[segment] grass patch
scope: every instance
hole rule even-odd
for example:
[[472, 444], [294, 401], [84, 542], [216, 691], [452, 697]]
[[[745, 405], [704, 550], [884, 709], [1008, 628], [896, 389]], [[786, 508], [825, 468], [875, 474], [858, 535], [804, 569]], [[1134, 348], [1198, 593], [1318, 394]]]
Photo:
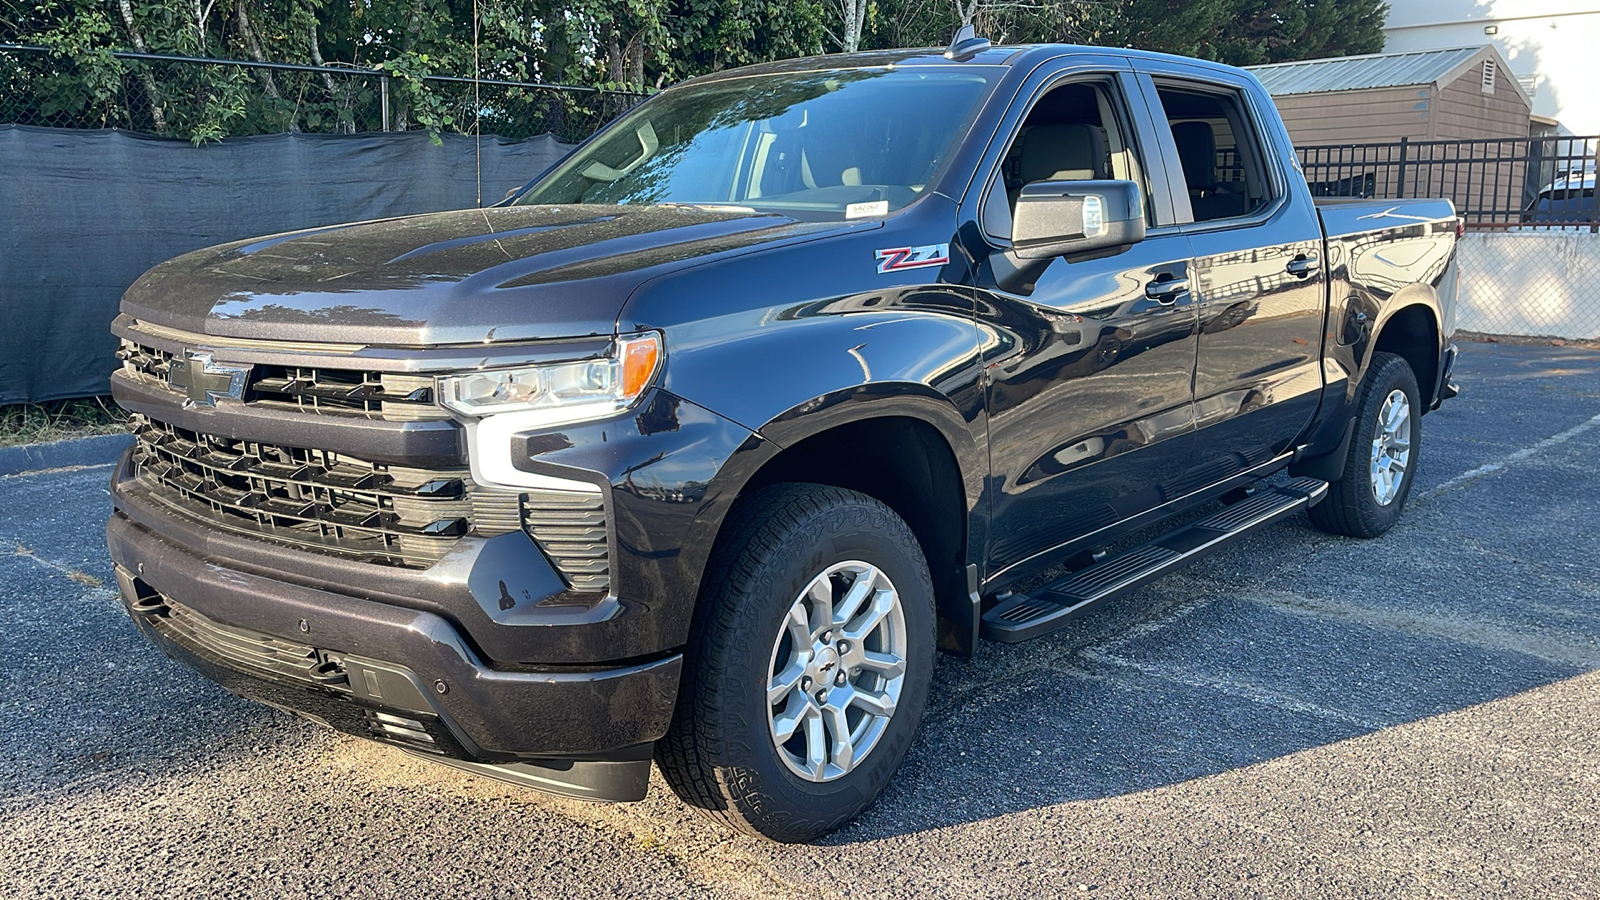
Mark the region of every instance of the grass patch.
[[108, 397], [54, 401], [38, 404], [20, 404], [0, 406], [0, 447], [44, 442], [91, 435], [120, 433], [126, 430], [127, 414]]

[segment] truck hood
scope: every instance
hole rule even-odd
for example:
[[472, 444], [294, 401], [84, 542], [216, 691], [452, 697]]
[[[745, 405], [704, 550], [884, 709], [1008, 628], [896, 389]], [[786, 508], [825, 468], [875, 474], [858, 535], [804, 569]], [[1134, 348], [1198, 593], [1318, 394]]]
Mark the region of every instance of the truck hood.
[[201, 334], [238, 338], [414, 346], [611, 334], [622, 305], [636, 286], [664, 269], [692, 265], [703, 257], [850, 228], [838, 223], [805, 223], [779, 216], [693, 207], [575, 206], [472, 209], [320, 228], [227, 244], [185, 254], [148, 271], [124, 294], [121, 311], [141, 321]]

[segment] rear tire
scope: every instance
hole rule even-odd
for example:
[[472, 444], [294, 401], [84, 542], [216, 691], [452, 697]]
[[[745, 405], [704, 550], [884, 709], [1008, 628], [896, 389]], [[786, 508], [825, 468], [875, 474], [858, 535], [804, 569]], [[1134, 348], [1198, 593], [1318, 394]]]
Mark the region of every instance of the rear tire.
[[1399, 519], [1410, 490], [1421, 448], [1420, 403], [1416, 377], [1405, 359], [1392, 353], [1374, 352], [1367, 375], [1359, 389], [1354, 433], [1341, 478], [1330, 484], [1327, 498], [1307, 512], [1312, 523], [1325, 532], [1369, 539], [1383, 534]]
[[841, 826], [872, 803], [900, 765], [924, 711], [934, 662], [935, 622], [933, 586], [921, 547], [908, 525], [883, 503], [857, 492], [807, 483], [769, 486], [737, 504], [710, 564], [691, 635], [674, 723], [657, 747], [657, 761], [669, 785], [685, 802], [738, 829], [785, 842], [811, 841]]

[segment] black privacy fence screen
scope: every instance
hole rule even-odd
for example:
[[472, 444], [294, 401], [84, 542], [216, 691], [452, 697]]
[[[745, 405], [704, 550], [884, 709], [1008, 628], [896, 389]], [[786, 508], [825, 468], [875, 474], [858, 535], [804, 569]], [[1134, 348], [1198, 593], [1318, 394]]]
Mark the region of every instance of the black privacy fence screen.
[[492, 204], [563, 158], [574, 145], [644, 98], [638, 94], [582, 88], [429, 76], [421, 93], [412, 82], [376, 71], [122, 54], [110, 55], [100, 78], [83, 79], [82, 61], [57, 58], [41, 49], [0, 45], [0, 404], [29, 403], [106, 394], [117, 347], [108, 330], [122, 292], [146, 269], [174, 256], [214, 244], [311, 227]]

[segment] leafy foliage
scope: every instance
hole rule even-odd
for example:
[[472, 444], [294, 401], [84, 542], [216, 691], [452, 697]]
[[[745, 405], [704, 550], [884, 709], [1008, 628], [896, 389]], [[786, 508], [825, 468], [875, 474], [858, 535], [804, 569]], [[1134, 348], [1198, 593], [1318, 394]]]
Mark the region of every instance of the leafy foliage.
[[216, 66], [176, 66], [112, 57], [111, 50], [349, 67], [389, 75], [389, 127], [462, 132], [532, 114], [549, 129], [610, 112], [605, 97], [503, 88], [491, 102], [474, 93], [443, 91], [428, 75], [472, 75], [513, 82], [567, 83], [614, 89], [649, 90], [698, 74], [769, 60], [851, 49], [944, 45], [959, 24], [970, 23], [998, 42], [1075, 42], [1137, 47], [1247, 64], [1381, 50], [1383, 0], [8, 0], [0, 6], [0, 33], [50, 49], [49, 57], [0, 54], [0, 90], [25, 100], [27, 115], [10, 119], [130, 128], [206, 141], [227, 135], [299, 130], [351, 132], [370, 125], [379, 79]]

